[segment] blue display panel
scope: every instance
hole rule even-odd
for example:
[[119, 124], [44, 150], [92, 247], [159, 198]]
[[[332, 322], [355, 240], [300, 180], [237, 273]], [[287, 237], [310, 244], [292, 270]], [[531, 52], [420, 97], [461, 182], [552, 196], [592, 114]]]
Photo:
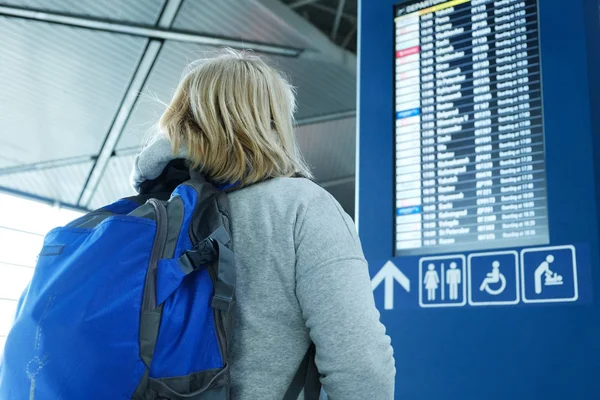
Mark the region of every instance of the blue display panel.
[[442, 2], [424, 2], [418, 0], [397, 5], [394, 12], [395, 64], [394, 72], [395, 102], [395, 239], [397, 255], [424, 254], [544, 244], [549, 242], [547, 212], [541, 72], [537, 0], [486, 1], [450, 0]]
[[[591, 296], [599, 289], [598, 205], [597, 196], [600, 115], [590, 104], [600, 104], [600, 79], [594, 72], [600, 70], [600, 32], [597, 0], [558, 1], [546, 0], [399, 1], [379, 0], [360, 3], [359, 55], [358, 226], [366, 257], [369, 261], [375, 300], [393, 342], [397, 365], [396, 399], [600, 399], [600, 309]], [[477, 199], [495, 197], [492, 212], [451, 218], [444, 218], [438, 204], [448, 202], [459, 204], [458, 213], [473, 209], [455, 202], [462, 199], [473, 201], [478, 210]], [[533, 191], [533, 199], [512, 198], [519, 205], [534, 201], [535, 215], [525, 214], [507, 223], [502, 196], [522, 195]], [[442, 168], [466, 167], [453, 182], [440, 182], [447, 175], [424, 176], [426, 163], [436, 163], [454, 159], [464, 161], [469, 163]], [[419, 231], [421, 246], [399, 246], [400, 234], [412, 229], [401, 229], [398, 217], [419, 214], [423, 217], [412, 233]], [[417, 35], [415, 27], [398, 26], [398, 18], [429, 9], [432, 14], [418, 30], [418, 43], [406, 46]], [[519, 138], [504, 137], [499, 127], [516, 121], [498, 119], [522, 115], [516, 122], [531, 121]], [[400, 129], [396, 121], [419, 116], [418, 137], [398, 141], [399, 136], [415, 132]], [[430, 59], [434, 65], [456, 62], [449, 70], [461, 69], [455, 76], [427, 76]], [[398, 180], [398, 167], [419, 167], [418, 178], [408, 185]], [[533, 165], [535, 169], [513, 174], [529, 182], [500, 181], [507, 175], [492, 172]], [[398, 69], [398, 58], [409, 57], [419, 53], [418, 71]], [[502, 166], [500, 161], [518, 156], [504, 151], [526, 149], [520, 166]], [[441, 235], [439, 229], [462, 227], [475, 228], [476, 235]], [[520, 60], [501, 60], [524, 34], [518, 54], [527, 51]], [[437, 129], [458, 126], [446, 143], [439, 143]], [[514, 95], [498, 96], [499, 91], [521, 90], [515, 104], [498, 104]], [[523, 24], [528, 30], [512, 34], [497, 32], [495, 24], [516, 24], [499, 30], [508, 32]], [[516, 238], [504, 237], [503, 232], [528, 230], [535, 225], [536, 234], [524, 234]], [[429, 195], [437, 206], [425, 222], [425, 201]], [[404, 90], [402, 80], [411, 79], [420, 86], [418, 92]], [[424, 123], [434, 122], [434, 137], [423, 137]], [[469, 174], [492, 170], [491, 182], [483, 176], [463, 179]], [[491, 232], [492, 224], [497, 238], [480, 240], [479, 235]], [[419, 197], [421, 203], [398, 204], [399, 200]], [[439, 201], [441, 195], [460, 195], [452, 201]], [[421, 42], [421, 35], [426, 36], [432, 27], [432, 42]], [[490, 143], [475, 142], [482, 137], [491, 142], [492, 148], [476, 148]], [[471, 12], [465, 25], [455, 18]], [[454, 243], [440, 243], [441, 236], [455, 238]], [[435, 98], [433, 111], [422, 101]], [[517, 78], [498, 76], [517, 70]], [[416, 146], [397, 146], [405, 141], [414, 141]], [[476, 94], [489, 97], [476, 104]], [[417, 189], [421, 191], [417, 197], [405, 192]], [[519, 95], [528, 92], [530, 98], [518, 100]], [[446, 126], [437, 125], [440, 120], [452, 121]], [[502, 187], [511, 187], [511, 193], [502, 193]], [[508, 108], [527, 104], [520, 111]], [[498, 42], [515, 38], [515, 44]], [[526, 65], [518, 63], [525, 59], [534, 61]], [[434, 89], [433, 97], [423, 92]], [[435, 185], [423, 184], [434, 179]]]

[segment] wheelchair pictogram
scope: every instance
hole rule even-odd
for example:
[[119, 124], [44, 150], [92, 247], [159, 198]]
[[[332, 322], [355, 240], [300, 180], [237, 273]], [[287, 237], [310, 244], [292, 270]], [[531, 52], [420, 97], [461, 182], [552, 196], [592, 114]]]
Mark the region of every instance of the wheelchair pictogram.
[[482, 282], [479, 289], [481, 291], [485, 291], [489, 294], [494, 296], [499, 295], [505, 291], [506, 285], [506, 279], [504, 275], [500, 272], [500, 261], [494, 260], [492, 264], [492, 271], [486, 274], [485, 278]]
[[495, 251], [497, 252], [478, 253], [470, 254], [468, 258], [468, 286], [469, 304], [473, 306], [498, 306], [518, 304], [520, 300], [519, 291], [519, 282], [518, 253], [515, 251]]

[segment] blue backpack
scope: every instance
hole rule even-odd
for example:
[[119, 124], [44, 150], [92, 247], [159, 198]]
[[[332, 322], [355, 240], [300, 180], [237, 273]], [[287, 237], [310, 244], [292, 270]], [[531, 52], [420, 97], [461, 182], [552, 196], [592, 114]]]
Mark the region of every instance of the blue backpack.
[[[149, 195], [123, 199], [49, 232], [45, 239], [32, 280], [19, 301], [13, 326], [9, 332], [0, 365], [0, 399], [5, 400], [158, 399], [225, 400], [230, 398], [228, 355], [233, 319], [235, 271], [227, 193], [195, 175], [161, 200]], [[310, 347], [284, 399], [296, 399], [307, 381], [318, 382], [314, 365], [314, 346]], [[318, 397], [318, 388], [309, 396]]]

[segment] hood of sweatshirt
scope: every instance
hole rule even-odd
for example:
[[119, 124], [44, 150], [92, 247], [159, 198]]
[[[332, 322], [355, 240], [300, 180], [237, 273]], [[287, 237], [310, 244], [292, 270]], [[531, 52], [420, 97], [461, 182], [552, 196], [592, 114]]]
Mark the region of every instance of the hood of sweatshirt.
[[159, 134], [135, 157], [132, 169], [130, 175], [130, 183], [136, 191], [141, 194], [146, 193], [158, 183], [164, 184], [165, 179], [170, 181], [175, 179], [181, 183], [189, 178], [189, 172], [185, 164], [186, 151], [182, 149], [176, 154], [173, 152], [171, 144], [168, 138], [165, 134]]

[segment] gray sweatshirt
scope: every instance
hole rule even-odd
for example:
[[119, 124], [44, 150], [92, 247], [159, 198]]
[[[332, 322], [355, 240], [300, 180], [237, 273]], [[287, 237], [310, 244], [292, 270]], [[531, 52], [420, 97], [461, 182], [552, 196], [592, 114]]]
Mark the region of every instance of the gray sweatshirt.
[[316, 362], [324, 389], [331, 400], [393, 400], [395, 369], [391, 345], [374, 304], [367, 265], [352, 221], [328, 192], [308, 180], [297, 178], [279, 178], [235, 192], [230, 195], [234, 249], [236, 255], [237, 291], [236, 327], [233, 334], [232, 361], [233, 399], [281, 400], [312, 339], [316, 346]]
[[[393, 351], [374, 303], [367, 265], [352, 221], [330, 194], [309, 180], [298, 178], [278, 178], [230, 193], [234, 247], [236, 258], [237, 288], [236, 321], [232, 339], [231, 375], [233, 385], [232, 400], [281, 400], [311, 341], [316, 344], [316, 362], [324, 389], [330, 400], [393, 400], [395, 371]], [[137, 157], [132, 177], [133, 183], [155, 178], [169, 158], [163, 152], [170, 152], [167, 144], [164, 151], [158, 150], [158, 143]]]

